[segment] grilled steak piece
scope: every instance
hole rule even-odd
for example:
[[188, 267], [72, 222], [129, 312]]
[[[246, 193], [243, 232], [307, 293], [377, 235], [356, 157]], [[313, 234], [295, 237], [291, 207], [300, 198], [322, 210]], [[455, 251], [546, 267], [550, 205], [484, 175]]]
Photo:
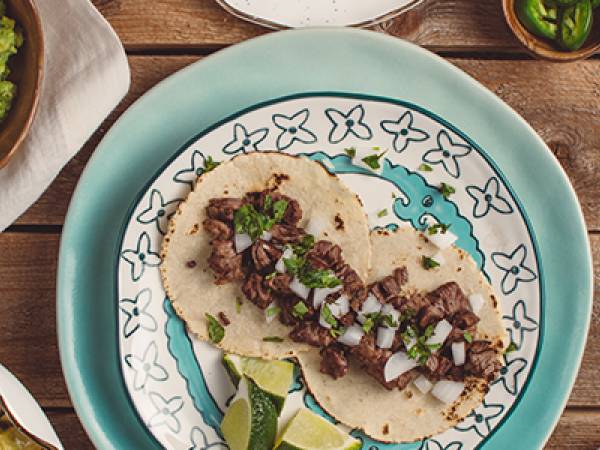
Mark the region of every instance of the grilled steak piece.
[[497, 353], [489, 341], [479, 340], [473, 342], [470, 346], [467, 352], [467, 356], [465, 366], [465, 371], [469, 374], [492, 381], [496, 376], [502, 365], [498, 358]]
[[214, 198], [209, 200], [209, 204], [207, 208], [207, 213], [209, 218], [216, 219], [225, 222], [233, 222], [235, 211], [243, 206], [244, 202], [242, 199], [236, 198]]
[[453, 325], [457, 326], [462, 329], [465, 330], [469, 329], [475, 326], [480, 320], [478, 316], [469, 310], [464, 310], [457, 313], [452, 319]]
[[232, 240], [212, 240], [212, 252], [208, 260], [208, 264], [214, 273], [216, 278], [215, 283], [219, 285], [238, 280], [244, 279], [244, 272], [242, 268], [242, 254], [238, 255], [235, 250]]
[[273, 226], [270, 231], [271, 232], [273, 241], [280, 244], [296, 243], [301, 241], [305, 233], [302, 229], [294, 226], [282, 224], [281, 223]]
[[447, 315], [451, 316], [461, 311], [471, 309], [468, 299], [456, 282], [449, 282], [442, 285], [427, 295], [429, 302], [443, 307]]
[[428, 359], [424, 367], [427, 371], [430, 378], [438, 380], [442, 378], [449, 372], [453, 365], [452, 361], [448, 358], [437, 354], [431, 354]]
[[371, 291], [378, 299], [382, 303], [387, 303], [390, 297], [397, 296], [400, 292], [401, 287], [408, 281], [408, 273], [406, 267], [399, 267], [394, 270], [393, 274], [384, 278], [378, 282], [373, 284], [369, 287]]
[[289, 287], [291, 281], [293, 277], [287, 273], [281, 274], [278, 273], [274, 276], [264, 280], [265, 286], [277, 293], [285, 295], [292, 294], [292, 292]]
[[215, 239], [222, 240], [230, 240], [233, 236], [233, 229], [227, 224], [219, 220], [208, 218], [204, 220], [203, 225], [204, 229]]
[[261, 309], [266, 309], [273, 300], [274, 300], [272, 291], [268, 287], [263, 284], [263, 277], [256, 273], [251, 273], [242, 286], [242, 291], [248, 300], [249, 300]]
[[417, 316], [417, 322], [420, 328], [425, 329], [429, 325], [433, 325], [443, 319], [445, 315], [444, 311], [436, 305], [428, 305], [421, 308]]
[[320, 326], [317, 322], [313, 322], [303, 321], [294, 328], [289, 335], [292, 340], [296, 342], [306, 343], [316, 347], [322, 347], [327, 346], [332, 343], [334, 339], [329, 332], [329, 330]]
[[309, 264], [316, 269], [330, 269], [334, 270], [343, 264], [342, 251], [338, 245], [335, 245], [328, 241], [318, 241], [307, 254], [306, 257]]
[[268, 267], [274, 266], [281, 256], [282, 255], [282, 251], [269, 242], [259, 239], [254, 242], [251, 248], [251, 252], [252, 260], [257, 271], [261, 271]]
[[321, 358], [320, 371], [331, 376], [335, 379], [345, 376], [348, 371], [348, 363], [342, 348], [339, 345], [333, 344], [321, 350]]

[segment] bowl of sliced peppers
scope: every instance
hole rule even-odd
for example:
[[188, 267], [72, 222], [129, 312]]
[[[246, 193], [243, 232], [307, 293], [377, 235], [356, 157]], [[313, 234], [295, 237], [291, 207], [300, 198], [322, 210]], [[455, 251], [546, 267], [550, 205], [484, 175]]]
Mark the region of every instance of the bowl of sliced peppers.
[[600, 0], [503, 0], [504, 13], [509, 26], [517, 38], [530, 52], [539, 57], [553, 61], [566, 62], [587, 58], [600, 50]]

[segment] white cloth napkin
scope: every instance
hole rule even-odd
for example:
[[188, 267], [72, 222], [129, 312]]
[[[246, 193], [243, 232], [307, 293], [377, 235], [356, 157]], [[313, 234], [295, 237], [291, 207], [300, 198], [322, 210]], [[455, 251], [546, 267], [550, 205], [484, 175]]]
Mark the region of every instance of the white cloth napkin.
[[20, 216], [46, 189], [62, 168], [77, 152], [128, 91], [130, 80], [129, 66], [123, 47], [114, 31], [89, 0], [36, 0], [41, 17], [45, 41], [45, 74], [37, 114], [23, 146], [0, 173], [0, 233]]

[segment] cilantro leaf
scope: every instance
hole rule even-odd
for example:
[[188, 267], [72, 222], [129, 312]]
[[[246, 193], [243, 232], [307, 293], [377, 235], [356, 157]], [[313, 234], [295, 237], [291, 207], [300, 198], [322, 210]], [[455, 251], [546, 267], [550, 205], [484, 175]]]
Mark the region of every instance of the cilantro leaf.
[[438, 233], [438, 231], [442, 233], [440, 234], [444, 234], [447, 232], [451, 225], [449, 224], [438, 223], [431, 225], [427, 230], [429, 235], [433, 235]]
[[381, 218], [387, 216], [388, 214], [388, 210], [386, 209], [384, 209], [382, 210], [377, 213], [377, 217]]
[[418, 168], [419, 171], [428, 172], [434, 171], [433, 170], [433, 168], [429, 165], [425, 163], [422, 163]]
[[350, 148], [345, 148], [344, 150], [347, 155], [351, 158], [354, 158], [356, 155], [356, 148], [352, 147]]
[[205, 316], [208, 323], [208, 328], [209, 338], [213, 343], [217, 343], [221, 342], [224, 337], [225, 333], [224, 327], [219, 323], [215, 317], [207, 313], [206, 312]]
[[346, 332], [346, 329], [343, 327], [339, 327], [341, 328], [332, 328], [330, 331], [330, 335], [335, 338], [337, 338], [342, 335]]
[[506, 349], [504, 353], [507, 354], [511, 353], [517, 350], [517, 347], [515, 343], [514, 342], [510, 342], [509, 346]]
[[309, 312], [309, 310], [303, 301], [297, 301], [299, 302], [295, 304], [293, 308], [292, 315], [298, 318], [303, 319], [305, 315]]
[[376, 170], [381, 168], [380, 161], [380, 159], [384, 156], [386, 152], [384, 152], [378, 155], [376, 154], [367, 156], [361, 159], [362, 163], [363, 162], [372, 169]]
[[398, 322], [393, 320], [393, 318], [391, 314], [386, 315], [382, 316], [382, 323], [384, 323], [387, 327], [391, 328], [395, 328], [399, 326], [399, 324]]
[[337, 326], [337, 321], [333, 315], [329, 307], [325, 302], [321, 310], [321, 318], [322, 316], [324, 322], [330, 325], [334, 328], [338, 327]]
[[242, 301], [240, 297], [236, 297], [236, 311], [238, 314], [241, 313]]
[[266, 316], [270, 318], [271, 317], [276, 316], [280, 311], [281, 313], [281, 308], [275, 305], [272, 306], [266, 309]]
[[471, 343], [473, 341], [473, 337], [469, 332], [465, 331], [463, 334], [463, 336], [465, 340], [467, 343]]
[[291, 247], [294, 253], [299, 256], [303, 256], [314, 246], [315, 242], [315, 237], [310, 234], [306, 234], [302, 239], [300, 243], [292, 245]]
[[220, 164], [220, 162], [216, 161], [213, 160], [212, 156], [208, 155], [204, 160], [204, 168], [205, 172], [210, 172]]
[[342, 281], [335, 275], [333, 271], [326, 269], [317, 269], [315, 270], [306, 270], [301, 273], [299, 277], [301, 283], [310, 288], [331, 288], [336, 287], [342, 284]]
[[455, 193], [456, 191], [454, 187], [446, 183], [442, 182], [440, 186], [439, 185], [438, 190], [442, 195], [445, 199], [448, 199], [451, 195]]
[[284, 339], [278, 336], [268, 336], [263, 338], [262, 340], [265, 342], [269, 342], [280, 343], [284, 341]]
[[424, 269], [429, 270], [440, 266], [440, 264], [432, 258], [424, 256], [422, 256], [422, 265]]

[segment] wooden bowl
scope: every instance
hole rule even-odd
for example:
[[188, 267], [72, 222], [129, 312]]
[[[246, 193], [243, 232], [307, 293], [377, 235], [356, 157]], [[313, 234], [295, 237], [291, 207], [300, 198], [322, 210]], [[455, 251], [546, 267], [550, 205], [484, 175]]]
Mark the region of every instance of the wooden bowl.
[[576, 51], [562, 51], [553, 43], [543, 38], [541, 38], [529, 32], [521, 23], [517, 16], [515, 8], [516, 0], [503, 0], [503, 8], [505, 17], [508, 25], [516, 37], [526, 48], [531, 54], [542, 59], [558, 62], [569, 62], [587, 58], [600, 51], [600, 14], [597, 9], [594, 18], [594, 23], [592, 31], [586, 42], [582, 48]]
[[38, 12], [32, 0], [7, 0], [7, 16], [13, 18], [24, 33], [24, 43], [16, 55], [12, 56], [9, 63], [11, 70], [9, 79], [17, 84], [17, 93], [7, 117], [0, 125], [0, 169], [5, 166], [21, 145], [31, 125], [36, 111], [41, 89], [44, 66], [44, 47], [42, 27]]

